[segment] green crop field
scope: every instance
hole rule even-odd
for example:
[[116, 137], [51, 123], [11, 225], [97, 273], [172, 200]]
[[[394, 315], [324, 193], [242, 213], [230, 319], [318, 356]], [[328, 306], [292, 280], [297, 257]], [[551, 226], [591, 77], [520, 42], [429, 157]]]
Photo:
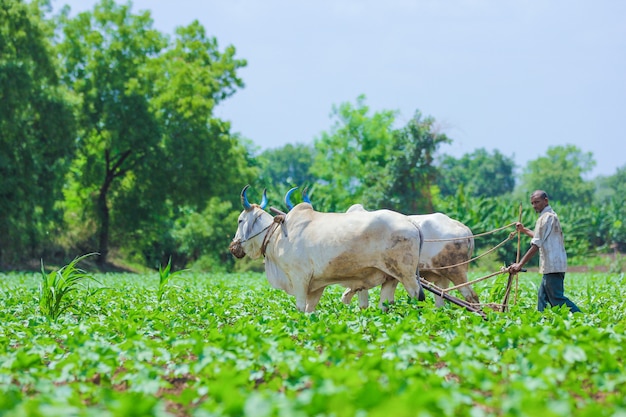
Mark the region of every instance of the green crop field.
[[[328, 287], [315, 314], [297, 312], [294, 299], [281, 291], [270, 288], [263, 274], [198, 274], [183, 272], [163, 282], [158, 275], [100, 274], [64, 295], [65, 310], [54, 320], [43, 314], [39, 303], [41, 274], [21, 273], [0, 274], [0, 416], [510, 416], [626, 416], [626, 279], [623, 274], [569, 273], [566, 279], [566, 292], [586, 313], [578, 316], [556, 308], [541, 314], [535, 311], [537, 273], [521, 274], [516, 302], [507, 313], [488, 312], [488, 322], [449, 303], [437, 310], [431, 293], [424, 303], [411, 301], [399, 285], [396, 304], [385, 314], [376, 308], [360, 311], [355, 300], [349, 307], [340, 303], [341, 287]], [[497, 277], [475, 284], [482, 301], [498, 301], [506, 277]], [[378, 290], [371, 291], [372, 305], [378, 302]]]

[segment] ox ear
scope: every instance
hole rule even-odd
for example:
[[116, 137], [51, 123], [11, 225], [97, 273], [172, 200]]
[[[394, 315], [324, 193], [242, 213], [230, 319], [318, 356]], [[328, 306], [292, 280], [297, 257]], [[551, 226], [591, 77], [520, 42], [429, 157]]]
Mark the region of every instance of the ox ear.
[[242, 206], [243, 206], [245, 210], [249, 210], [251, 207], [246, 195], [246, 192], [250, 185], [248, 184], [242, 189], [241, 194], [241, 198]]
[[267, 199], [266, 189], [263, 190], [263, 195], [262, 200], [260, 204], [261, 209], [265, 209], [268, 203], [268, 197]]
[[292, 187], [286, 194], [284, 200], [286, 206], [287, 206], [289, 212], [293, 207], [293, 205], [291, 202], [291, 198], [290, 200], [291, 194], [299, 187]]

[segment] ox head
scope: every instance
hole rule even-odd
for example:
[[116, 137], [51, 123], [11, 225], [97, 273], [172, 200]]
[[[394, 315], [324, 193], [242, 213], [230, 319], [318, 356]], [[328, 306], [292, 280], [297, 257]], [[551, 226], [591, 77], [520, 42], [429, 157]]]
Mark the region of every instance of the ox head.
[[[291, 194], [299, 187], [293, 187], [286, 193], [285, 198], [285, 204], [287, 207], [289, 212], [294, 207], [292, 202], [291, 201]], [[302, 192], [302, 198], [303, 202], [307, 203], [312, 205], [312, 204], [308, 196], [308, 187], [305, 187]]]
[[265, 189], [263, 192], [263, 197], [260, 204], [251, 204], [248, 200], [246, 192], [250, 185], [246, 185], [241, 192], [241, 201], [244, 209], [238, 219], [238, 227], [235, 235], [229, 247], [230, 252], [237, 258], [243, 258], [246, 254], [254, 260], [262, 255], [261, 251], [262, 241], [265, 235], [264, 232], [267, 231], [273, 220], [272, 216], [263, 210], [268, 202]]

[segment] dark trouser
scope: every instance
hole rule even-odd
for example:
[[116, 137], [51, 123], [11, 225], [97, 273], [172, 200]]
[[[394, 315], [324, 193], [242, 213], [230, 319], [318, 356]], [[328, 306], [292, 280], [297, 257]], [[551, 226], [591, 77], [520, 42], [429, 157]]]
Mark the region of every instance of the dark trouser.
[[580, 309], [569, 299], [564, 295], [564, 279], [565, 273], [550, 273], [543, 275], [542, 281], [538, 291], [538, 302], [537, 307], [538, 311], [543, 311], [548, 304], [553, 307], [556, 306], [560, 306], [564, 304], [569, 308], [572, 313], [576, 312], [580, 312]]

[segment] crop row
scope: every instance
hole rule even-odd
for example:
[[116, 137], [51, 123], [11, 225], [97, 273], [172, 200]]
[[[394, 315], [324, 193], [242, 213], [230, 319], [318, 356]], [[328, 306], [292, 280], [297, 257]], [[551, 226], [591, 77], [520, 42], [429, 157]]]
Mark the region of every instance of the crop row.
[[[38, 305], [38, 276], [15, 273], [0, 275], [0, 415], [93, 416], [316, 416], [595, 416], [626, 416], [625, 329], [626, 278], [622, 275], [567, 274], [566, 291], [586, 313], [571, 315], [564, 308], [538, 313], [534, 308], [537, 277], [530, 273], [522, 277], [513, 298], [518, 300], [507, 313], [488, 312], [488, 322], [451, 304], [437, 310], [431, 296], [423, 304], [410, 300], [400, 286], [396, 304], [385, 314], [376, 309], [360, 310], [355, 302], [348, 307], [340, 303], [341, 287], [327, 289], [315, 314], [296, 312], [293, 299], [269, 286], [261, 273], [209, 275], [183, 273], [173, 278], [163, 290], [156, 275], [109, 274], [96, 276], [105, 290], [73, 293], [72, 306], [54, 322], [40, 313]], [[482, 299], [489, 302], [503, 277], [475, 284]]]

